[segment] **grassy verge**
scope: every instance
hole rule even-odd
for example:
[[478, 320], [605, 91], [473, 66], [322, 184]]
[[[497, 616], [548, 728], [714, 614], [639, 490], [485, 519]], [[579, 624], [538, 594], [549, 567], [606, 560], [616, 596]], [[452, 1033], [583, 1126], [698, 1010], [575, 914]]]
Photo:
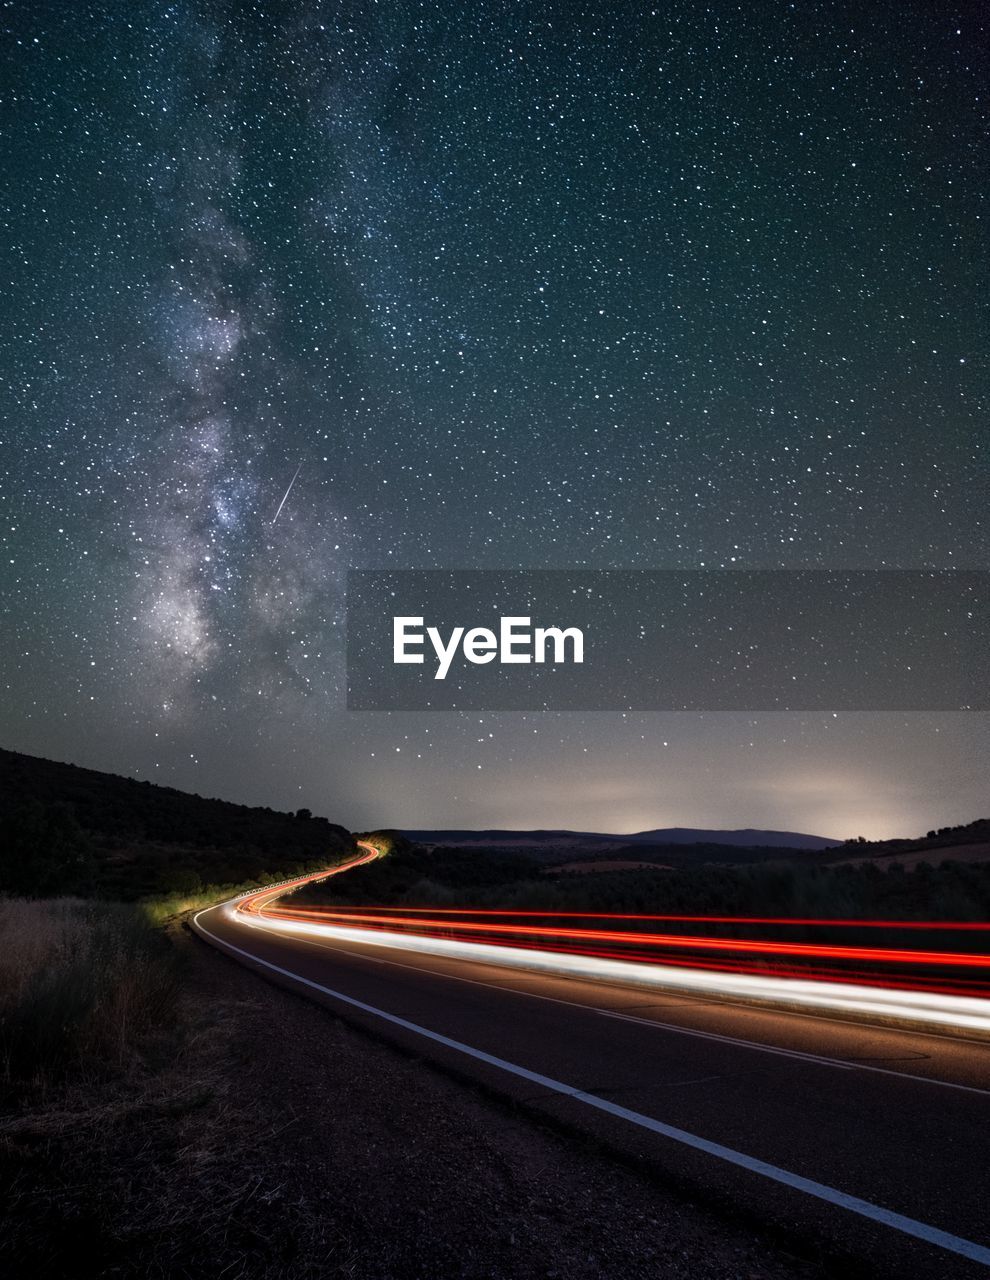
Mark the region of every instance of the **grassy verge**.
[[177, 959], [167, 940], [154, 928], [144, 912], [132, 906], [71, 899], [0, 899], [0, 1073], [9, 1088], [47, 1086], [70, 1074], [99, 1075], [126, 1068], [174, 1036], [174, 1013], [179, 983]]
[[0, 901], [0, 1018], [5, 1052], [0, 1089], [0, 1204], [5, 1205], [0, 1240], [0, 1273], [8, 1280], [76, 1280], [81, 1274], [131, 1278], [214, 1275], [312, 1279], [320, 1269], [293, 1265], [303, 1239], [317, 1244], [326, 1227], [318, 1217], [282, 1203], [281, 1178], [264, 1139], [285, 1126], [287, 1117], [266, 1125], [267, 1095], [239, 1098], [244, 1066], [259, 1048], [239, 1033], [243, 997], [224, 989], [230, 977], [214, 959], [204, 959], [191, 939], [155, 928], [141, 909], [70, 900]]
[[271, 884], [279, 883], [283, 880], [328, 869], [355, 856], [350, 849], [343, 854], [339, 852], [315, 862], [290, 868], [275, 877], [269, 877], [232, 884], [208, 885], [195, 892], [166, 894], [142, 899], [139, 905], [146, 919], [154, 926], [163, 927], [189, 913], [207, 908], [253, 889], [262, 889]]
[[163, 895], [142, 900], [138, 906], [145, 919], [154, 927], [162, 928], [187, 913], [204, 909], [226, 900], [250, 888], [263, 887], [263, 885], [241, 884], [242, 885], [206, 886], [201, 892]]
[[[176, 1008], [180, 974], [177, 954], [164, 932], [164, 926], [190, 912], [275, 881], [268, 879], [205, 887], [194, 893], [166, 895], [130, 904], [71, 898], [0, 898], [0, 1079], [13, 1089], [50, 1084], [69, 1075], [88, 1076], [126, 1068], [135, 1061], [176, 1045], [180, 1029]], [[293, 874], [324, 869], [328, 861], [292, 868]], [[329, 863], [344, 860], [339, 852]]]
[[[126, 904], [75, 898], [0, 898], [0, 1202], [6, 1206], [0, 1238], [0, 1273], [12, 1279], [43, 1274], [55, 1280], [76, 1280], [83, 1258], [87, 1274], [133, 1277], [210, 1274], [311, 1277], [323, 1273], [313, 1260], [327, 1253], [322, 1217], [281, 1204], [280, 1178], [269, 1169], [270, 1151], [259, 1140], [259, 1120], [237, 1097], [244, 1062], [258, 1047], [242, 1040], [240, 1003], [225, 990], [229, 977], [213, 958], [205, 963], [192, 939], [168, 926], [186, 913], [277, 880], [269, 877]], [[349, 848], [290, 871], [320, 870], [353, 855]], [[253, 1101], [261, 1112], [269, 1101], [265, 1095]]]

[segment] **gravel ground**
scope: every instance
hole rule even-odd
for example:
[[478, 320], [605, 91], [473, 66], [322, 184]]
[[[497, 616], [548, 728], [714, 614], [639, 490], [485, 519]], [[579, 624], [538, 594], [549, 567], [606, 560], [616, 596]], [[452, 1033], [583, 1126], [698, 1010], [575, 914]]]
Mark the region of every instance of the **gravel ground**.
[[186, 1031], [178, 1060], [141, 1078], [49, 1100], [49, 1107], [0, 1122], [0, 1194], [7, 1193], [13, 1209], [0, 1251], [0, 1269], [13, 1276], [325, 1277], [358, 1280], [627, 1280], [817, 1280], [819, 1268], [785, 1254], [779, 1245], [655, 1185], [618, 1161], [541, 1126], [520, 1112], [335, 1018], [329, 1011], [278, 989], [184, 934], [176, 942], [187, 955]]

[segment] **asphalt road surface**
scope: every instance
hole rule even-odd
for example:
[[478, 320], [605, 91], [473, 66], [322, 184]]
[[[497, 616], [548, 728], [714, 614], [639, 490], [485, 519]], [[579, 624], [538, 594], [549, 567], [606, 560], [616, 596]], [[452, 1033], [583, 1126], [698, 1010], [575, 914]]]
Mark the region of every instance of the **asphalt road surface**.
[[196, 931], [227, 954], [423, 1056], [513, 1098], [542, 1118], [599, 1142], [668, 1184], [781, 1232], [787, 1242], [828, 1260], [839, 1274], [946, 1278], [990, 1275], [990, 1046], [961, 1038], [850, 1023], [813, 1015], [772, 1011], [603, 982], [509, 969], [491, 964], [391, 950], [381, 945], [289, 936], [266, 927], [264, 914], [243, 915], [224, 905], [197, 914]]

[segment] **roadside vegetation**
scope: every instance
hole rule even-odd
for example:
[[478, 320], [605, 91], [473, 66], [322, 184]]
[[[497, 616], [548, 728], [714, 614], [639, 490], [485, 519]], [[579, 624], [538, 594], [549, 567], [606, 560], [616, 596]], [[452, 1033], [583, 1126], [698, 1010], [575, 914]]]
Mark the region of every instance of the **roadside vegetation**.
[[349, 832], [303, 809], [292, 814], [216, 801], [110, 775], [0, 750], [0, 1081], [15, 1092], [152, 1065], [156, 1056], [174, 1049], [182, 1032], [177, 1010], [178, 958], [162, 927], [184, 914], [250, 889], [331, 866], [352, 856], [356, 846]]
[[179, 980], [176, 951], [141, 909], [129, 906], [61, 898], [42, 900], [0, 899], [0, 1075], [11, 1092], [48, 1088], [69, 1076], [94, 1077], [127, 1070], [170, 1049], [176, 1042], [175, 1014]]
[[[69, 897], [38, 898], [0, 897], [0, 1079], [13, 1089], [36, 1085], [44, 1088], [63, 1078], [101, 1076], [143, 1061], [146, 1066], [175, 1049], [182, 1032], [176, 1002], [180, 978], [178, 952], [166, 932], [168, 925], [195, 911], [276, 880], [271, 877], [262, 880], [204, 887], [199, 892], [164, 895], [130, 904]], [[290, 874], [321, 870], [342, 859], [339, 854], [293, 870]]]
[[309, 886], [293, 896], [293, 902], [336, 902], [350, 905], [467, 906], [509, 910], [705, 915], [740, 915], [960, 921], [990, 920], [990, 862], [947, 862], [935, 867], [924, 863], [911, 870], [873, 865], [809, 865], [808, 859], [725, 866], [710, 863], [691, 868], [574, 872], [556, 872], [518, 854], [440, 847], [429, 849], [406, 845], [388, 857], [325, 883]]
[[[295, 1238], [320, 1237], [321, 1222], [278, 1208], [278, 1195], [250, 1124], [230, 1131], [230, 1096], [238, 1085], [245, 1048], [231, 1045], [239, 1011], [224, 1005], [222, 961], [199, 957], [196, 943], [175, 926], [184, 914], [244, 891], [331, 866], [354, 855], [350, 833], [304, 809], [291, 813], [235, 805], [0, 750], [0, 1201], [5, 1207], [0, 1243], [0, 1273], [6, 1276], [190, 1275], [204, 1256], [217, 1258], [218, 1273], [247, 1274], [248, 1258], [260, 1259], [250, 1274], [285, 1277], [294, 1274]], [[263, 1241], [256, 1230], [262, 1188], [273, 1197]], [[221, 994], [204, 987], [215, 979]]]
[[[4, 1205], [0, 1245], [0, 1273], [8, 1280], [74, 1280], [83, 1275], [114, 1277], [249, 1276], [270, 1280], [354, 1275], [333, 1264], [346, 1239], [337, 1224], [328, 1225], [326, 1201], [304, 1203], [287, 1198], [278, 1144], [293, 1116], [278, 1096], [284, 1078], [262, 1068], [281, 996], [266, 996], [264, 984], [212, 955], [181, 930], [167, 936], [141, 907], [56, 898], [41, 900], [0, 899], [0, 1204]], [[268, 1013], [263, 1019], [254, 1010], [259, 1001]]]

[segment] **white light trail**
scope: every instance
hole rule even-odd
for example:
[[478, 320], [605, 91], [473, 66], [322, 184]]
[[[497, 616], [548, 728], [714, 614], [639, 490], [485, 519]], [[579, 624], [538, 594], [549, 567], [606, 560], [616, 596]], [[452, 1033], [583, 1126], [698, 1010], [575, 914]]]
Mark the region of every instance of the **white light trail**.
[[859, 1016], [946, 1030], [961, 1030], [990, 1036], [990, 1001], [978, 998], [822, 981], [737, 974], [533, 950], [521, 947], [505, 946], [277, 918], [268, 915], [248, 916], [227, 905], [231, 918], [243, 926], [299, 936], [323, 937], [339, 942], [385, 948], [572, 977], [689, 992], [714, 997], [756, 1001], [800, 1010]]

